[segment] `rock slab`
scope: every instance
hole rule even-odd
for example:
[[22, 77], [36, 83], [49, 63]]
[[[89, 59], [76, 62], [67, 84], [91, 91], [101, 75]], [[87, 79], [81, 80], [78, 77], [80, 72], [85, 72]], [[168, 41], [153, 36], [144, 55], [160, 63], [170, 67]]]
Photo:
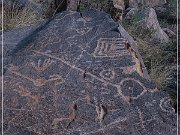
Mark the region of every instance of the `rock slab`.
[[124, 39], [118, 29], [118, 25], [105, 13], [91, 10], [80, 13], [76, 12], [63, 12], [59, 14], [42, 29], [36, 33], [35, 37], [23, 48], [12, 52], [8, 57], [9, 61], [6, 66], [6, 70], [3, 77], [4, 81], [4, 88], [3, 92], [4, 98], [4, 135], [61, 135], [108, 135], [106, 134], [116, 135], [176, 135], [176, 114], [170, 104], [170, 99], [168, 95], [161, 91], [157, 90], [156, 86], [149, 80], [145, 78], [143, 70], [141, 70], [142, 63], [138, 60], [137, 53], [125, 38]]

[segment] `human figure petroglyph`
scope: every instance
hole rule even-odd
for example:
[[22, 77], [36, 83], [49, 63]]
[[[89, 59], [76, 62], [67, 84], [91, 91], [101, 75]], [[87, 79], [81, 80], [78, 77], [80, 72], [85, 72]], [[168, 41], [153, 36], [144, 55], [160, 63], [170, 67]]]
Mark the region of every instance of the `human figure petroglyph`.
[[51, 75], [50, 74], [49, 79], [47, 79], [43, 77], [42, 77], [35, 79], [29, 77], [24, 75], [17, 71], [18, 68], [15, 66], [10, 66], [12, 67], [8, 68], [8, 70], [16, 75], [26, 79], [32, 82], [33, 82], [34, 85], [38, 87], [44, 86], [45, 85], [49, 82], [54, 82], [55, 86], [56, 86], [63, 83], [64, 81], [64, 80], [61, 76], [57, 74]]
[[35, 68], [38, 72], [41, 72], [45, 70], [49, 67], [54, 63], [55, 63], [55, 61], [50, 59], [51, 58], [45, 59], [42, 63], [42, 61], [40, 58], [37, 63], [33, 62], [30, 62], [30, 65], [32, 65], [34, 69]]

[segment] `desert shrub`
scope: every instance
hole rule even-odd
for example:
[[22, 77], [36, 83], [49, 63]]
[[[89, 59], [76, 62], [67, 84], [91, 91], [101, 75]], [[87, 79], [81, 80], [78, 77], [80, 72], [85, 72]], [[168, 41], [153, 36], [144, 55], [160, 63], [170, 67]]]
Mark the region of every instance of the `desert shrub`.
[[5, 27], [3, 27], [5, 31], [8, 30], [12, 29], [12, 28], [24, 26], [35, 24], [39, 22], [39, 21], [43, 19], [42, 18], [38, 16], [34, 9], [29, 6], [25, 6], [25, 7], [21, 5], [16, 1], [10, 1], [10, 2], [5, 4], [3, 7], [3, 26]]
[[110, 8], [112, 7], [112, 1], [110, 0], [81, 0], [80, 4], [79, 11], [84, 11], [82, 10], [93, 8], [101, 11], [110, 12]]

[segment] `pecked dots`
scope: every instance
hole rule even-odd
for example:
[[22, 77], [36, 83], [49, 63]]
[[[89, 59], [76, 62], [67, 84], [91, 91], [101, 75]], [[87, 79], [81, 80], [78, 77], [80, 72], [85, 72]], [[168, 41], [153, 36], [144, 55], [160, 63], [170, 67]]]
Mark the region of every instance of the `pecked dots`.
[[120, 83], [121, 91], [123, 96], [131, 97], [132, 98], [136, 99], [140, 96], [144, 94], [146, 92], [145, 88], [139, 81], [132, 78], [125, 78], [127, 79], [123, 79]]

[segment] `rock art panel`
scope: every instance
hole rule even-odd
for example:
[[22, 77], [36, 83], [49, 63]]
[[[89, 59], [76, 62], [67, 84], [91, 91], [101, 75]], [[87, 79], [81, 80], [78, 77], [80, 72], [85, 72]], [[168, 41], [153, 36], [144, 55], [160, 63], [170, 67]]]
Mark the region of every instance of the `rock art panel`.
[[[131, 135], [160, 135], [164, 134], [173, 135], [176, 133], [176, 124], [175, 120], [176, 116], [171, 106], [169, 97], [166, 93], [159, 91], [156, 87], [152, 85], [151, 81], [146, 79], [137, 72], [136, 62], [132, 57], [132, 50], [126, 46], [127, 42], [116, 29], [117, 25], [110, 18], [107, 14], [94, 10], [82, 12], [82, 15], [76, 12], [64, 12], [58, 15], [42, 30], [38, 33], [36, 39], [27, 44], [25, 48], [21, 49], [15, 55], [6, 58], [9, 60], [4, 73], [4, 127], [4, 131], [6, 135], [13, 134], [24, 135], [28, 134], [57, 135], [108, 135], [106, 134], [114, 135], [118, 134]], [[136, 61], [140, 58], [136, 56]]]

